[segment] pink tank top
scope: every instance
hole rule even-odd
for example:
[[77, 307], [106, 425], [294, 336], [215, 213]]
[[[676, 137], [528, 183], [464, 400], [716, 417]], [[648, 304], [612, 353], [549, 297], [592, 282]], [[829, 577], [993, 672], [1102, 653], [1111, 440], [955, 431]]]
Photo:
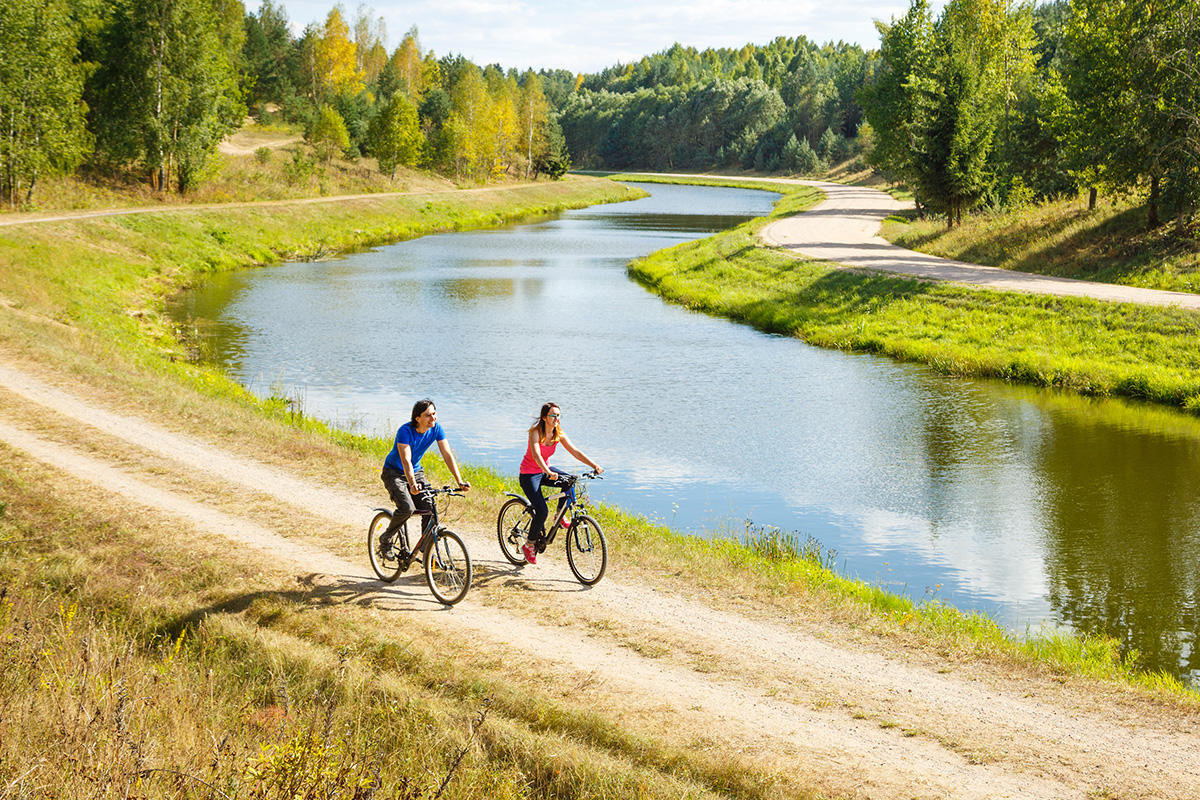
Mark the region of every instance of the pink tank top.
[[[538, 474], [543, 471], [537, 464], [533, 457], [531, 447], [527, 447], [527, 451], [520, 465], [519, 474]], [[548, 464], [550, 456], [554, 453], [557, 447], [557, 443], [550, 443], [548, 444], [539, 444], [540, 449], [543, 462]]]

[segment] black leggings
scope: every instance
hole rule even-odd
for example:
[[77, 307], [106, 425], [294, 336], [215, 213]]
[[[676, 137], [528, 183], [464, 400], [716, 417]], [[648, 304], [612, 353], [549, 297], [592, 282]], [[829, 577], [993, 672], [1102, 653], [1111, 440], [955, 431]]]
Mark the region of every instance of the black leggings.
[[558, 477], [552, 479], [546, 477], [543, 473], [519, 474], [520, 485], [533, 507], [534, 513], [530, 531], [531, 538], [539, 538], [543, 536], [545, 525], [548, 515], [548, 504], [540, 490], [540, 486], [550, 486], [556, 488], [567, 488], [567, 495], [559, 499], [557, 508], [561, 508], [564, 502], [574, 502], [574, 490], [565, 473], [551, 466], [550, 470]]

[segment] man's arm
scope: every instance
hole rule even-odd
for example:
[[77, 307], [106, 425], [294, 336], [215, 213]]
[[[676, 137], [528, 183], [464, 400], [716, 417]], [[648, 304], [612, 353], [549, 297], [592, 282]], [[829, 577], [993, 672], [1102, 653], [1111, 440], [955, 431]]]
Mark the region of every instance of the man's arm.
[[470, 483], [463, 480], [460, 474], [459, 469], [446, 438], [438, 441], [439, 450], [452, 476], [460, 488], [465, 489], [470, 489]]

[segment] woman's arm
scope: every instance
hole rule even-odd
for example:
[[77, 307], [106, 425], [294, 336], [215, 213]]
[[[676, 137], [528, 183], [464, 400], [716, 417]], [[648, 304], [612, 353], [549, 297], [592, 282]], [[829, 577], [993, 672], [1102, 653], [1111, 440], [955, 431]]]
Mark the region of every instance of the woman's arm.
[[603, 469], [590, 459], [583, 453], [572, 445], [565, 434], [560, 436], [560, 441], [566, 450], [575, 458], [595, 470], [598, 474], [603, 472]]

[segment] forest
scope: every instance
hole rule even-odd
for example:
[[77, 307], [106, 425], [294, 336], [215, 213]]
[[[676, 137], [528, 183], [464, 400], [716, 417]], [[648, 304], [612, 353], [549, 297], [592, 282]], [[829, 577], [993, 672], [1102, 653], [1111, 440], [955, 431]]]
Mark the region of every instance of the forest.
[[424, 50], [414, 25], [389, 53], [385, 23], [364, 5], [351, 15], [339, 4], [297, 36], [281, 6], [269, 0], [251, 12], [238, 0], [10, 0], [0, 7], [0, 116], [0, 191], [10, 207], [29, 203], [40, 176], [103, 171], [137, 175], [162, 191], [186, 192], [203, 180], [218, 143], [247, 118], [302, 127], [312, 161], [372, 159], [389, 176], [400, 166], [432, 170], [463, 182], [562, 175], [568, 168], [725, 171], [818, 175], [849, 160], [912, 192], [922, 212], [943, 215], [951, 227], [973, 208], [1014, 206], [1082, 191], [1143, 194], [1151, 228], [1169, 216], [1181, 232], [1192, 221], [1200, 188], [1200, 0], [1059, 0], [1039, 4], [1009, 0], [951, 0], [935, 18], [928, 0], [913, 0], [904, 17], [878, 22], [879, 49], [841, 42], [819, 45], [800, 35], [735, 49], [696, 49], [682, 45], [592, 74], [508, 69]]

